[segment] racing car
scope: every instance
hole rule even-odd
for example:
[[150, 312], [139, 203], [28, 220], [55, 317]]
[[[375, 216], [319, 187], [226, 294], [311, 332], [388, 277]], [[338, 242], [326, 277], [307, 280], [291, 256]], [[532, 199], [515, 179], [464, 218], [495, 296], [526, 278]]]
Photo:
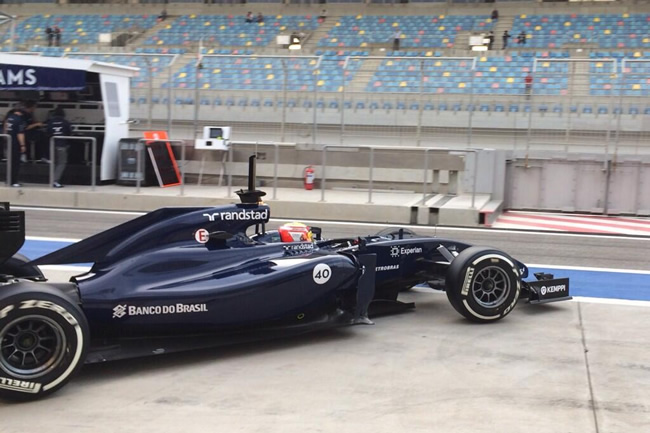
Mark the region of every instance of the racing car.
[[[250, 159], [248, 190], [239, 190], [240, 203], [216, 207], [176, 207], [159, 209], [31, 261], [18, 253], [25, 240], [25, 212], [10, 210], [9, 203], [0, 204], [0, 398], [29, 401], [52, 393], [63, 387], [84, 364], [295, 335], [335, 327], [372, 323], [371, 318], [412, 309], [415, 304], [398, 301], [401, 292], [419, 284], [445, 292], [453, 308], [468, 320], [481, 323], [496, 322], [510, 313], [521, 298], [535, 304], [570, 299], [568, 279], [555, 279], [549, 274], [536, 274], [536, 281], [528, 281], [528, 268], [502, 251], [437, 237], [423, 237], [404, 229], [389, 229], [374, 235], [340, 239], [323, 239], [321, 230], [295, 223], [278, 231], [265, 229], [270, 217], [270, 207], [262, 202], [264, 192], [255, 189], [255, 156]], [[40, 264], [92, 263], [90, 270], [63, 283], [48, 282], [39, 268]]]

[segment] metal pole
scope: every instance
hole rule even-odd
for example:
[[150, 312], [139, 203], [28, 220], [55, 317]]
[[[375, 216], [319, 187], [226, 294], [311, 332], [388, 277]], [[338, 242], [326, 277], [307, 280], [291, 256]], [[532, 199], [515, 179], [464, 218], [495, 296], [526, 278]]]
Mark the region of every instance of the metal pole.
[[420, 72], [419, 93], [419, 97], [418, 118], [416, 134], [416, 146], [421, 146], [421, 130], [422, 126], [423, 106], [423, 89], [424, 69], [423, 64], [425, 60], [420, 60]]
[[275, 143], [274, 145], [275, 149], [274, 162], [274, 177], [273, 196], [273, 200], [277, 200], [277, 194], [278, 172], [279, 150], [279, 144]]
[[172, 114], [171, 110], [172, 88], [172, 70], [171, 63], [168, 67], [168, 87], [167, 91], [168, 95], [167, 100], [167, 126], [169, 137], [172, 133]]
[[470, 86], [471, 84], [470, 93], [470, 100], [468, 110], [469, 108], [468, 120], [467, 143], [468, 147], [472, 145], [472, 127], [473, 123], [474, 101], [474, 75], [475, 73], [473, 68], [471, 71], [471, 77]]
[[281, 140], [279, 141], [284, 141], [285, 139], [286, 116], [287, 102], [288, 73], [286, 63], [284, 59], [280, 62], [282, 63], [283, 73], [283, 99], [282, 110], [281, 133]]
[[55, 141], [57, 137], [56, 136], [52, 136], [50, 140], [49, 147], [50, 160], [49, 167], [49, 182], [50, 188], [53, 188], [54, 179], [55, 153]]
[[[313, 95], [313, 114], [312, 137], [312, 145], [316, 145], [317, 125], [317, 96], [318, 92], [317, 89], [318, 75], [313, 73], [313, 86], [314, 90]], [[313, 70], [320, 72], [320, 68]], [[318, 63], [320, 66], [320, 59]]]
[[571, 122], [572, 120], [571, 111], [573, 95], [573, 89], [575, 81], [575, 63], [568, 63], [571, 65], [569, 73], [571, 78], [569, 81], [571, 84], [571, 88], [572, 90], [568, 92], [569, 94], [567, 114], [567, 125], [565, 133], [565, 153], [568, 153], [569, 149], [569, 143], [571, 136]]
[[[526, 161], [528, 161], [531, 141], [532, 131], [532, 113], [533, 111], [532, 106], [533, 108], [532, 103], [531, 103], [528, 115], [528, 125], [527, 129], [526, 148]], [[531, 99], [532, 97], [533, 90], [531, 87], [530, 91], [531, 95]]]
[[327, 145], [323, 145], [322, 156], [322, 172], [321, 193], [321, 202], [325, 202], [326, 177], [327, 159], [326, 160]]
[[152, 128], [152, 107], [153, 85], [153, 69], [148, 55], [145, 59], [147, 63], [148, 71], [149, 74], [148, 79], [148, 122], [147, 120], [148, 129], [151, 130]]
[[[625, 59], [622, 59], [622, 68], [619, 80], [619, 111], [617, 117], [617, 123], [615, 135], [614, 156], [614, 162], [616, 159], [620, 138], [622, 115], [623, 93], [623, 88], [625, 84]], [[636, 147], [636, 153], [638, 153], [638, 144]]]
[[16, 19], [17, 17], [12, 15], [11, 18], [10, 37], [10, 51], [14, 51], [15, 47], [15, 41], [14, 43], [15, 33], [15, 25]]
[[198, 129], [199, 103], [198, 98], [199, 100], [199, 81], [200, 61], [196, 66], [195, 92], [194, 93], [194, 110], [193, 127], [192, 140], [196, 139]]
[[424, 161], [423, 180], [422, 201], [422, 205], [424, 205], [426, 200], [426, 189], [427, 185], [428, 167], [428, 154], [429, 150], [427, 147], [425, 150], [424, 157]]
[[11, 186], [12, 162], [12, 137], [7, 134], [0, 134], [0, 137], [4, 137], [6, 140], [5, 142], [7, 146], [7, 153], [6, 174], [6, 185], [7, 187]]
[[97, 148], [97, 141], [95, 137], [90, 137], [92, 145], [92, 159], [91, 174], [92, 178], [91, 183], [91, 191], [95, 191], [96, 183], [96, 170]]
[[184, 196], [185, 175], [185, 171], [186, 161], [185, 142], [181, 140], [180, 144], [181, 148], [181, 179], [180, 192], [180, 196]]
[[606, 162], [605, 171], [606, 169], [606, 177], [605, 181], [606, 183], [605, 188], [604, 207], [603, 214], [606, 215], [608, 214], [608, 205], [610, 189], [610, 182], [612, 165], [612, 161], [608, 159]]
[[228, 159], [229, 165], [228, 176], [227, 193], [227, 197], [230, 198], [231, 197], [232, 183], [232, 174], [233, 152], [233, 147], [231, 142], [231, 145], [228, 150]]
[[370, 148], [369, 175], [369, 184], [368, 203], [371, 204], [372, 202], [373, 180], [374, 156], [374, 148], [372, 147]]
[[474, 150], [474, 162], [473, 173], [474, 171], [473, 178], [473, 186], [472, 193], [471, 208], [475, 208], [476, 185], [477, 183], [478, 161], [478, 151]]
[[141, 155], [144, 145], [144, 144], [139, 141], [136, 144], [136, 171], [137, 169], [136, 176], [136, 194], [140, 194], [141, 180], [142, 172], [141, 165], [142, 155]]
[[345, 99], [345, 68], [347, 64], [348, 56], [347, 58], [342, 71], [341, 80], [341, 104], [340, 108], [341, 112], [340, 121], [340, 144], [343, 144], [344, 140], [344, 134], [345, 130], [344, 123]]

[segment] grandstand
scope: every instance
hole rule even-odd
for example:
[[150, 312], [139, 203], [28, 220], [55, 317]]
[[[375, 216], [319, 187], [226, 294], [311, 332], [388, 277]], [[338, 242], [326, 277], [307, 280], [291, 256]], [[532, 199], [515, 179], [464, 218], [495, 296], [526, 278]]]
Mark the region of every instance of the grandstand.
[[[199, 122], [217, 119], [275, 132], [288, 126], [316, 123], [341, 127], [341, 131], [360, 131], [372, 138], [371, 126], [382, 126], [382, 138], [411, 137], [411, 143], [451, 139], [453, 128], [460, 137], [467, 128], [503, 130], [532, 129], [552, 139], [584, 130], [608, 132], [617, 127], [638, 141], [647, 136], [650, 111], [650, 62], [649, 7], [630, 1], [604, 5], [556, 4], [550, 7], [534, 2], [499, 2], [499, 20], [489, 18], [494, 5], [469, 0], [449, 2], [431, 1], [396, 5], [354, 2], [329, 2], [327, 19], [317, 18], [321, 6], [287, 5], [272, 2], [244, 5], [205, 5], [190, 1], [167, 4], [168, 18], [159, 21], [154, 4], [130, 5], [128, 14], [117, 5], [51, 5], [46, 1], [3, 7], [18, 16], [12, 50], [32, 52], [37, 55], [89, 58], [141, 68], [139, 75], [132, 82], [132, 112], [153, 122], [173, 118], [180, 122], [193, 120], [193, 104], [199, 104]], [[495, 32], [494, 50], [486, 52], [469, 51], [469, 36]], [[277, 35], [300, 34], [304, 45], [297, 53], [275, 44]], [[48, 47], [44, 29], [55, 24], [63, 30], [61, 47]], [[243, 16], [248, 9], [264, 11], [264, 23], [246, 23]], [[11, 50], [9, 25], [0, 25], [3, 52]], [[507, 50], [501, 50], [501, 35], [506, 28], [513, 35]], [[400, 51], [391, 50], [394, 32], [400, 31]], [[333, 139], [324, 134], [308, 138], [315, 144]], [[98, 44], [99, 34], [110, 34], [114, 43]], [[516, 44], [514, 36], [526, 32], [525, 44]], [[524, 79], [530, 73], [534, 80], [528, 93]], [[481, 144], [482, 134], [472, 134], [473, 143]], [[301, 140], [298, 132], [290, 138]]]

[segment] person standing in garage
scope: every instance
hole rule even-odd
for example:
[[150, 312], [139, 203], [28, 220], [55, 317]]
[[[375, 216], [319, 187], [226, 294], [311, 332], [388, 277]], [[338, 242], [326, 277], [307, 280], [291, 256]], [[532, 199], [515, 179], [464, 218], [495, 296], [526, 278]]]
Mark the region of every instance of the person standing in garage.
[[[49, 138], [60, 136], [70, 136], [72, 132], [71, 125], [66, 119], [64, 110], [58, 106], [53, 112], [51, 117], [47, 122], [47, 134]], [[63, 186], [60, 182], [66, 167], [68, 158], [68, 151], [69, 145], [65, 139], [57, 139], [55, 142], [55, 169], [53, 185], [52, 186], [56, 188], [62, 188]]]
[[11, 138], [12, 153], [11, 160], [7, 162], [11, 167], [11, 177], [10, 181], [11, 187], [19, 187], [23, 186], [19, 182], [20, 167], [21, 161], [26, 161], [26, 157], [27, 147], [25, 134], [31, 118], [31, 114], [34, 110], [35, 106], [34, 102], [26, 102], [23, 108], [15, 108], [9, 111], [5, 117], [3, 125], [3, 133], [9, 135]]

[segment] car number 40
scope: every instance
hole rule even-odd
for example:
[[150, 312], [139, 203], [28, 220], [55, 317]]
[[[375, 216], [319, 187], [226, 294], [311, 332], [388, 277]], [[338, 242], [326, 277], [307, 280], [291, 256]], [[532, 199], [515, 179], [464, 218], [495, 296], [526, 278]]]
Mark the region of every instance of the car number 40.
[[315, 283], [320, 285], [326, 283], [330, 279], [332, 272], [330, 267], [326, 264], [321, 263], [315, 266], [313, 270], [313, 279]]

